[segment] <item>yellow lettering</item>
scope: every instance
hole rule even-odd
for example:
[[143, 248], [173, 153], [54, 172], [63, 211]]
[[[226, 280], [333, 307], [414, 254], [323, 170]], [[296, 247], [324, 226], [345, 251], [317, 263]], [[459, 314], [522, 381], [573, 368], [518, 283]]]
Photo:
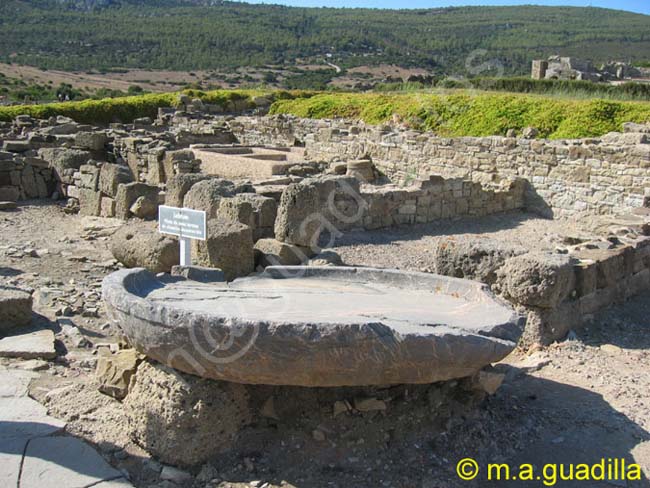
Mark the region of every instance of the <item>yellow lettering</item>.
[[[506, 464], [488, 464], [488, 480], [509, 480], [510, 476], [509, 466]], [[502, 478], [502, 470], [505, 471], [505, 476], [506, 477]], [[495, 478], [492, 471], [496, 470], [496, 476]]]
[[543, 471], [543, 484], [546, 486], [554, 486], [557, 481], [557, 466], [555, 465], [549, 464], [544, 466]]
[[631, 465], [627, 467], [627, 470], [624, 477], [628, 480], [633, 481], [641, 480], [641, 469], [639, 465], [637, 464], [631, 464]]
[[519, 468], [519, 470], [518, 479], [524, 481], [533, 481], [534, 479], [534, 469], [532, 465], [530, 464], [522, 464]]
[[585, 464], [579, 464], [576, 466], [575, 475], [575, 480], [582, 481], [588, 480], [590, 479], [590, 475], [589, 466]]

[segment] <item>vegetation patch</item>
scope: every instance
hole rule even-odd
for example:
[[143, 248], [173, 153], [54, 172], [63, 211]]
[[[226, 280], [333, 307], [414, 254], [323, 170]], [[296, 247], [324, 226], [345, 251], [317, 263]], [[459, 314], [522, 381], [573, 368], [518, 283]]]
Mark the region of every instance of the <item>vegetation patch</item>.
[[527, 127], [536, 127], [539, 131], [539, 137], [554, 139], [596, 137], [612, 131], [620, 131], [624, 122], [644, 123], [650, 121], [650, 102], [630, 102], [610, 100], [572, 100], [530, 95], [498, 93], [474, 93], [466, 91], [430, 93], [379, 94], [375, 93], [357, 94], [344, 93], [334, 94], [320, 94], [307, 98], [276, 101], [270, 111], [275, 114], [292, 114], [300, 117], [319, 118], [355, 118], [370, 124], [377, 124], [397, 120], [415, 129], [433, 131], [443, 136], [474, 136], [505, 135], [510, 128], [519, 131]]
[[0, 121], [12, 121], [17, 115], [25, 114], [38, 118], [48, 118], [52, 116], [63, 115], [71, 118], [78, 122], [93, 124], [108, 124], [114, 122], [128, 123], [137, 118], [146, 117], [156, 117], [159, 107], [173, 107], [179, 105], [179, 94], [185, 94], [192, 98], [199, 98], [205, 103], [221, 106], [226, 111], [235, 111], [254, 107], [253, 98], [263, 96], [276, 100], [310, 96], [312, 92], [296, 92], [252, 90], [220, 90], [210, 91], [186, 90], [181, 92], [112, 98], [34, 105], [23, 105], [0, 107]]

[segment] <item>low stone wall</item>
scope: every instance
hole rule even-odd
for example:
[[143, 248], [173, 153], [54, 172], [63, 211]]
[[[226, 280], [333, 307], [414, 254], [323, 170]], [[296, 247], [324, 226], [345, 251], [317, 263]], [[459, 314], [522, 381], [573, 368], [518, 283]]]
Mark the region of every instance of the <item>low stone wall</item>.
[[552, 307], [544, 307], [524, 305], [527, 315], [527, 324], [524, 339], [525, 344], [539, 343], [547, 344], [565, 337], [570, 330], [580, 328], [598, 313], [613, 304], [618, 303], [650, 289], [650, 237], [639, 237], [633, 241], [613, 249], [598, 249], [570, 252], [572, 271], [568, 278], [570, 285], [567, 289], [567, 297]]
[[440, 241], [435, 252], [435, 273], [482, 281], [490, 285], [493, 290], [519, 307], [521, 313], [527, 316], [526, 329], [522, 341], [527, 346], [538, 343], [547, 344], [565, 337], [570, 330], [579, 328], [596, 314], [617, 302], [621, 302], [650, 288], [650, 237], [646, 237], [647, 229], [639, 228], [617, 238], [612, 235], [573, 246], [562, 253], [554, 252], [531, 252], [518, 246], [511, 246], [488, 239], [478, 239], [468, 242], [449, 237]]
[[304, 144], [309, 159], [327, 161], [347, 161], [370, 156], [376, 166], [394, 182], [401, 183], [433, 174], [451, 177], [464, 177], [480, 182], [493, 182], [510, 177], [524, 177], [531, 183], [527, 206], [547, 216], [568, 216], [585, 211], [598, 214], [624, 212], [647, 205], [650, 197], [650, 137], [642, 133], [609, 134], [598, 139], [566, 140], [534, 140], [499, 137], [481, 137], [445, 138], [429, 133], [384, 126], [371, 126], [344, 120], [315, 120], [281, 116], [269, 117], [238, 117], [229, 124], [239, 141], [246, 144]]
[[24, 157], [8, 152], [0, 151], [0, 201], [14, 201], [37, 198], [49, 198], [55, 193], [57, 185], [53, 172], [47, 161], [36, 157]]
[[360, 188], [358, 183], [353, 177], [327, 177], [313, 180], [321, 183], [321, 208], [326, 218], [338, 230], [361, 229], [370, 230], [402, 225], [432, 222], [436, 220], [468, 216], [481, 216], [518, 209], [524, 207], [525, 183], [522, 179], [505, 182], [500, 187], [486, 188], [481, 184], [457, 178], [447, 179], [437, 176], [424, 180], [419, 180], [409, 187], [362, 185]]

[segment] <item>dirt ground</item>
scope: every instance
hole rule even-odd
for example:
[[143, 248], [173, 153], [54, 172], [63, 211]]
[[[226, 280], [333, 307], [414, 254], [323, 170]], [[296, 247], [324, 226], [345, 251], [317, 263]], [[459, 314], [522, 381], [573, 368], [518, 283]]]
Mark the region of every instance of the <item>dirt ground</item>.
[[[570, 333], [567, 340], [526, 355], [518, 350], [495, 367], [507, 375], [502, 388], [475, 408], [466, 408], [472, 403], [460, 390], [440, 400], [427, 388], [393, 388], [377, 393], [386, 404], [386, 410], [333, 416], [321, 393], [285, 390], [276, 394], [276, 410], [288, 412], [279, 421], [262, 423], [244, 432], [232, 452], [187, 471], [192, 475], [183, 486], [230, 488], [245, 486], [445, 488], [495, 486], [648, 487], [650, 474], [650, 292], [602, 313], [583, 330]], [[160, 477], [162, 465], [130, 441], [120, 402], [98, 392], [94, 380], [96, 349], [119, 341], [119, 330], [106, 319], [99, 295], [101, 279], [118, 267], [107, 249], [107, 236], [119, 225], [118, 221], [64, 214], [62, 206], [49, 202], [25, 204], [15, 211], [0, 212], [0, 282], [34, 290], [37, 327], [49, 327], [57, 333], [59, 358], [43, 366], [41, 377], [32, 384], [31, 395], [46, 405], [52, 415], [68, 420], [68, 431], [95, 444], [110, 463], [127, 474], [136, 487], [174, 487]], [[509, 214], [472, 221], [455, 221], [403, 230], [350, 234], [336, 242], [336, 249], [347, 263], [430, 271], [432, 246], [441, 235], [487, 234], [491, 237], [542, 247], [554, 247], [564, 235], [582, 232], [570, 222], [547, 222], [522, 214]], [[513, 468], [528, 462], [540, 473], [545, 463], [598, 463], [604, 458], [621, 458], [640, 464], [645, 472], [642, 481], [559, 481], [552, 486], [541, 479], [534, 481], [485, 481], [486, 463], [508, 463]], [[473, 457], [481, 467], [477, 479], [463, 482], [455, 472], [459, 459]], [[82, 331], [84, 341], [65, 335], [56, 321], [68, 317]], [[0, 360], [0, 364], [12, 367], [34, 367], [19, 360]]]

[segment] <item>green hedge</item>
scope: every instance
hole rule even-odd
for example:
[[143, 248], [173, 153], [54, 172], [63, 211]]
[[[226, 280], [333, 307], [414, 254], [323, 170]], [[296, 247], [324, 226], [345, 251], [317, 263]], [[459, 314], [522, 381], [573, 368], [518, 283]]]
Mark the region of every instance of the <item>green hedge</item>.
[[454, 92], [450, 94], [409, 93], [405, 94], [319, 94], [307, 99], [282, 100], [274, 103], [270, 113], [278, 114], [282, 113], [311, 118], [346, 118], [359, 119], [371, 124], [379, 124], [396, 118], [414, 129], [433, 131], [444, 136], [475, 136], [504, 135], [510, 129], [520, 130], [530, 126], [538, 128], [541, 137], [554, 139], [567, 138], [597, 137], [612, 131], [620, 131], [623, 123], [628, 121], [642, 123], [650, 121], [650, 102], [628, 102], [600, 100], [569, 100], [533, 95], [514, 94]]
[[0, 107], [0, 121], [11, 121], [18, 115], [27, 114], [37, 118], [48, 118], [52, 116], [61, 115], [69, 117], [80, 123], [99, 124], [106, 124], [114, 122], [128, 123], [137, 118], [146, 117], [157, 117], [158, 107], [171, 107], [177, 105], [181, 93], [186, 94], [192, 98], [200, 98], [206, 103], [220, 105], [225, 109], [234, 108], [236, 102], [244, 101], [242, 105], [253, 108], [253, 98], [259, 96], [266, 96], [274, 100], [289, 99], [312, 96], [314, 92], [296, 92], [253, 90], [218, 90], [205, 92], [196, 90], [186, 90], [182, 92], [154, 94], [126, 97], [35, 105], [24, 105]]

